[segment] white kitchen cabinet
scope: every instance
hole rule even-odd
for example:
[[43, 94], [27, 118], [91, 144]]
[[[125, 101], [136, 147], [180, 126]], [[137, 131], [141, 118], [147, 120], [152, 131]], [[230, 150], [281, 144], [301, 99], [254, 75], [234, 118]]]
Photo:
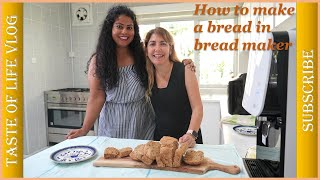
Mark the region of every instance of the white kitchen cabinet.
[[220, 124], [221, 114], [220, 101], [218, 100], [204, 100], [202, 101], [203, 105], [203, 117], [201, 125], [202, 136], [204, 145], [205, 144], [216, 144], [214, 145], [220, 144], [219, 139], [220, 141]]
[[247, 154], [249, 148], [255, 147], [256, 145], [256, 136], [250, 136], [239, 134], [235, 131], [232, 128], [238, 125], [226, 124], [222, 124], [222, 136], [223, 144], [234, 144], [239, 154], [242, 158], [245, 158]]

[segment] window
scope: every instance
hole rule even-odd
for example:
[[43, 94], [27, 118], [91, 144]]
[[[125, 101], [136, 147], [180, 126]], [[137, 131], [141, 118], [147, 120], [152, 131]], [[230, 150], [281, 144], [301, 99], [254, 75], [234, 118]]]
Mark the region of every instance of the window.
[[[218, 85], [227, 85], [228, 81], [233, 75], [234, 53], [233, 51], [223, 51], [217, 50], [213, 51], [209, 48], [210, 49], [199, 51], [200, 71], [199, 84], [203, 86]], [[235, 37], [234, 33], [230, 32], [228, 33], [221, 31], [218, 33], [209, 33], [205, 30], [201, 33], [199, 33], [199, 42], [216, 42], [220, 43], [224, 42], [228, 42], [229, 44], [234, 41]], [[225, 19], [223, 20], [211, 20], [213, 24], [227, 24], [234, 25], [234, 19]], [[200, 21], [200, 23], [203, 27], [207, 27], [207, 21]]]
[[192, 21], [176, 21], [174, 22], [160, 22], [160, 27], [162, 27], [169, 31], [173, 37], [175, 42], [174, 46], [177, 53], [178, 57], [180, 60], [188, 58], [193, 59], [194, 57], [194, 51], [193, 47], [194, 41], [194, 35], [193, 30], [194, 22]]
[[[209, 19], [210, 17], [198, 19], [194, 17], [187, 17], [180, 12], [176, 14], [171, 12], [167, 17], [165, 13], [161, 14], [160, 18], [158, 13], [148, 15], [147, 23], [141, 23], [143, 18], [143, 17], [139, 20], [140, 24], [140, 30], [141, 38], [144, 39], [147, 32], [155, 27], [159, 26], [168, 30], [173, 36], [175, 43], [175, 47], [179, 59], [192, 58], [197, 66], [197, 77], [199, 82], [200, 88], [216, 88], [225, 87], [229, 81], [234, 75], [236, 51], [222, 51], [218, 50], [214, 51], [210, 49], [206, 50], [194, 51], [194, 45], [195, 39], [199, 38], [200, 42], [225, 42], [232, 43], [236, 37], [234, 33], [225, 33], [223, 30], [218, 33], [208, 33], [206, 29], [209, 20], [217, 24], [228, 24], [233, 25], [236, 21], [235, 17], [223, 17], [227, 19]], [[194, 33], [194, 28], [195, 24], [203, 24], [203, 33]], [[186, 14], [190, 14], [190, 12], [186, 12]], [[143, 15], [146, 20], [146, 15]], [[151, 18], [156, 17], [158, 18]]]
[[139, 33], [142, 41], [144, 42], [144, 40], [146, 36], [146, 35], [150, 30], [155, 28], [155, 24], [149, 24], [147, 25], [139, 25]]

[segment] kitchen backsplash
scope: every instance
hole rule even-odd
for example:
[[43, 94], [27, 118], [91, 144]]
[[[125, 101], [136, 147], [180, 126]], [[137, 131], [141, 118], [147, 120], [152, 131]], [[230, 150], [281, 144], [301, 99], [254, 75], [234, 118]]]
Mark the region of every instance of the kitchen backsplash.
[[[23, 36], [24, 44], [24, 110], [24, 154], [29, 154], [38, 150], [46, 146], [46, 129], [44, 99], [44, 91], [56, 89], [75, 87], [88, 87], [87, 77], [85, 73], [87, 62], [94, 51], [99, 33], [100, 29], [100, 25], [103, 21], [109, 8], [113, 4], [109, 3], [92, 3], [93, 21], [92, 25], [78, 26], [72, 26], [70, 3], [24, 3], [24, 20], [23, 24], [24, 28]], [[69, 57], [70, 51], [74, 52], [74, 58]]]
[[72, 75], [70, 71], [72, 65], [67, 56], [70, 45], [69, 34], [68, 8], [67, 4], [41, 3], [24, 3], [24, 19], [23, 26], [24, 54], [23, 52], [24, 63], [23, 67], [24, 71], [24, 111], [24, 154], [28, 154], [33, 152], [46, 146], [46, 137], [44, 99], [44, 91], [49, 89], [66, 87], [72, 85]]

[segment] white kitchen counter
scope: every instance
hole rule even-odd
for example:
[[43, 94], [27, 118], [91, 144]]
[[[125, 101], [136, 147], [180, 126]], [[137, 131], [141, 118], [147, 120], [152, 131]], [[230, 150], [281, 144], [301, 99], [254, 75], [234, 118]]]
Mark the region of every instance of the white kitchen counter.
[[238, 133], [233, 130], [233, 126], [234, 127], [238, 125], [228, 124], [221, 124], [221, 128], [222, 144], [234, 144], [239, 154], [242, 158], [245, 158], [248, 150], [250, 148], [256, 146], [256, 136], [252, 136], [242, 135]]
[[[85, 136], [73, 139], [68, 139], [49, 148], [34, 155], [24, 159], [23, 173], [25, 178], [105, 178], [248, 178], [243, 162], [236, 149], [233, 145], [217, 145], [197, 144], [193, 149], [202, 151], [206, 157], [217, 163], [225, 165], [236, 165], [240, 167], [241, 171], [238, 175], [233, 175], [216, 170], [212, 170], [200, 175], [181, 172], [166, 171], [153, 169], [131, 168], [103, 167], [97, 167], [93, 166], [93, 162], [104, 154], [104, 149], [107, 147], [114, 147], [118, 148], [129, 147], [133, 148], [140, 144], [148, 142], [147, 140], [121, 139], [94, 136]], [[98, 153], [94, 158], [82, 162], [65, 164], [53, 162], [50, 158], [51, 154], [60, 149], [72, 146], [78, 146], [83, 145], [91, 146], [97, 149]]]

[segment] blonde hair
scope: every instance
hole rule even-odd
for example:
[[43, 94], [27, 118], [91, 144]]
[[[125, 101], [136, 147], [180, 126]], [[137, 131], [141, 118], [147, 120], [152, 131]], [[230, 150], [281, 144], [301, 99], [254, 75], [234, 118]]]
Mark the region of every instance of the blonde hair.
[[[148, 32], [144, 41], [145, 51], [147, 55], [147, 48], [148, 42], [149, 42], [152, 35], [155, 34], [159, 35], [169, 44], [170, 48], [169, 60], [173, 62], [180, 62], [180, 61], [177, 56], [174, 46], [174, 40], [171, 34], [165, 29], [160, 27], [156, 27], [156, 28], [151, 30]], [[152, 93], [152, 89], [154, 85], [155, 77], [155, 68], [150, 59], [148, 58], [150, 57], [146, 57], [146, 68], [148, 75], [148, 87], [146, 93], [147, 100], [148, 98], [149, 100]]]

